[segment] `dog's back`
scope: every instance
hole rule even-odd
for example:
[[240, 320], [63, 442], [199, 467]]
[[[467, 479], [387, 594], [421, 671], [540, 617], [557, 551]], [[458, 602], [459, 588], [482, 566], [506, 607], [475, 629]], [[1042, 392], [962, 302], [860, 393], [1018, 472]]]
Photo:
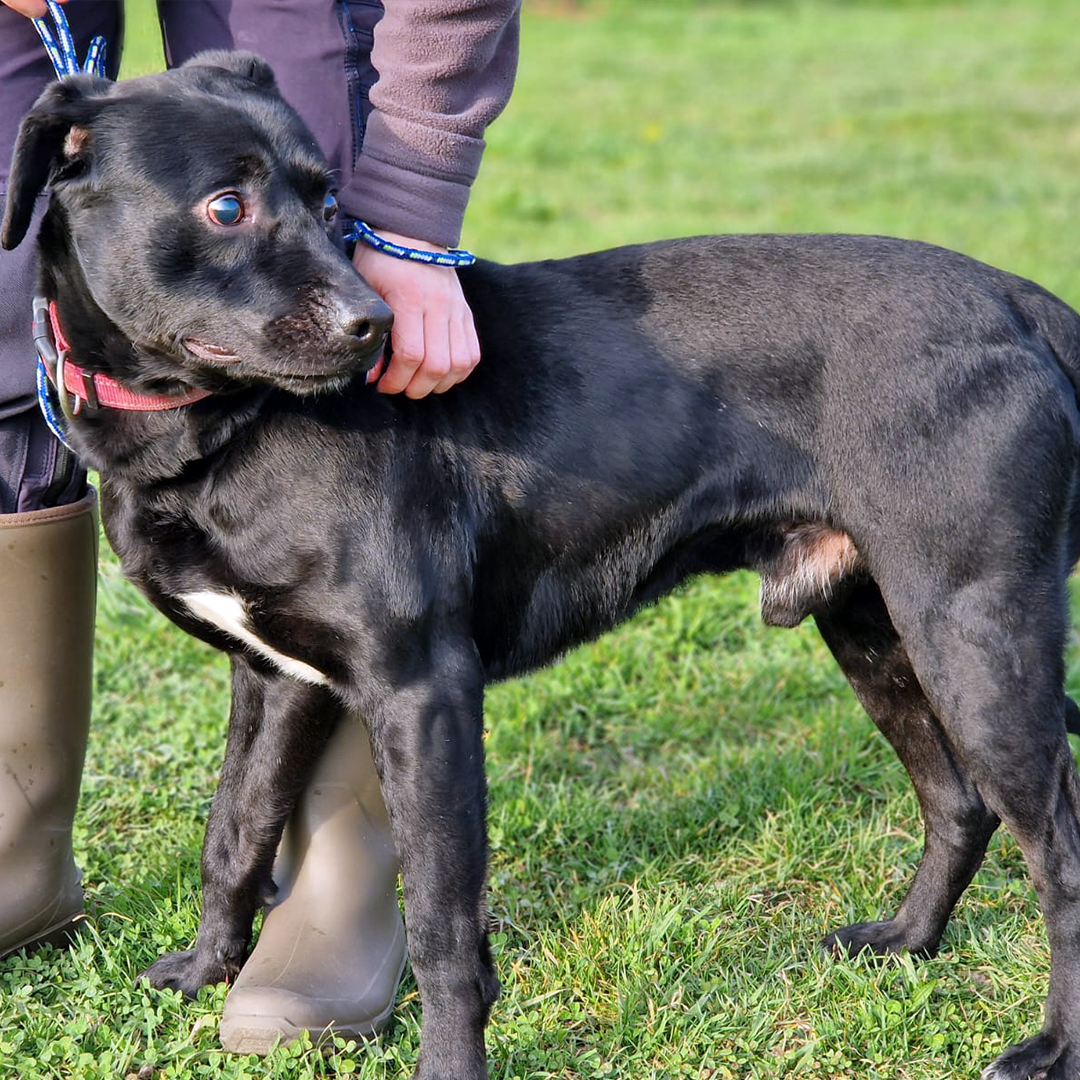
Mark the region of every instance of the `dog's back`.
[[[853, 546], [835, 550], [838, 535], [855, 536], [860, 550], [900, 527], [880, 505], [883, 491], [901, 491], [958, 438], [989, 456], [995, 443], [1023, 442], [1034, 457], [1047, 429], [1076, 431], [1075, 395], [1063, 376], [1080, 356], [1080, 316], [1033, 283], [930, 245], [873, 237], [819, 236], [734, 236], [663, 242], [536, 264], [476, 267], [461, 276], [481, 329], [485, 363], [453, 399], [431, 405], [429, 435], [486, 446], [473, 481], [485, 497], [476, 518], [478, 637], [493, 675], [541, 662], [579, 639], [601, 631], [690, 573], [749, 565], [764, 571], [768, 621], [789, 626], [835, 595], [842, 578], [867, 569]], [[977, 466], [926, 478], [920, 497], [927, 505], [952, 506], [978, 498], [1002, 512], [1024, 500], [1024, 475]], [[1056, 469], [1072, 462], [1071, 436], [1044, 449]], [[811, 545], [801, 522], [820, 526]], [[823, 556], [822, 528], [834, 538]], [[796, 579], [815, 582], [811, 596]]]

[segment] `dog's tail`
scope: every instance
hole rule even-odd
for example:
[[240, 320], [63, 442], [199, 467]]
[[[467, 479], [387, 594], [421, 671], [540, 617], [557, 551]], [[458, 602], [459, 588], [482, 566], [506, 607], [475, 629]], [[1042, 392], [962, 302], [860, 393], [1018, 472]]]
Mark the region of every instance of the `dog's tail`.
[[[1024, 281], [1022, 294], [1013, 297], [1014, 313], [1027, 330], [1034, 332], [1053, 356], [1060, 369], [1072, 385], [1078, 412], [1080, 414], [1080, 315], [1065, 302], [1032, 282]], [[1080, 707], [1066, 694], [1065, 703], [1065, 725], [1068, 733], [1080, 736]], [[1080, 500], [1076, 500], [1072, 509], [1072, 557], [1074, 564], [1080, 552]]]
[[[1011, 312], [1019, 332], [1041, 344], [1071, 385], [1076, 416], [1075, 430], [1080, 431], [1080, 314], [1059, 298], [1036, 284], [1022, 279], [1015, 279], [1008, 295]], [[1071, 565], [1076, 565], [1080, 556], [1080, 490], [1073, 495], [1069, 512], [1069, 555]], [[1080, 452], [1080, 435], [1076, 440], [1076, 448]]]
[[1044, 343], [1072, 385], [1080, 408], [1080, 315], [1066, 303], [1035, 283], [1023, 280], [1023, 288], [1012, 296], [1013, 314], [1024, 330], [1033, 334]]

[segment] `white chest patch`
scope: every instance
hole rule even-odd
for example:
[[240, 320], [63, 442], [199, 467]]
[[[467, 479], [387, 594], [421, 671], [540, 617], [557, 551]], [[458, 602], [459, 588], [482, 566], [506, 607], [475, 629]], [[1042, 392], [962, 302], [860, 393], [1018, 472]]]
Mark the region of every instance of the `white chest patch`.
[[180, 599], [195, 616], [244, 643], [277, 666], [285, 674], [303, 682], [319, 685], [329, 685], [329, 680], [323, 673], [302, 661], [279, 653], [252, 631], [248, 623], [247, 611], [243, 600], [234, 594], [206, 590], [180, 595]]

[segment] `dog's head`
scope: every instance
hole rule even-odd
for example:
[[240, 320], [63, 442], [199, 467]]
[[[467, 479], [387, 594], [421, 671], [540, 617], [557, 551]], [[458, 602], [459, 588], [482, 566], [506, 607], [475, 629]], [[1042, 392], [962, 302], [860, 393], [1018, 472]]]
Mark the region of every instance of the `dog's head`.
[[[40, 240], [44, 283], [78, 319], [104, 320], [135, 348], [114, 349], [105, 361], [114, 376], [137, 383], [177, 381], [219, 390], [231, 383], [267, 383], [298, 393], [338, 387], [375, 364], [381, 355], [392, 314], [329, 239], [336, 207], [333, 177], [310, 132], [279, 96], [268, 65], [248, 53], [205, 53], [172, 72], [115, 84], [89, 76], [72, 77], [48, 87], [22, 123], [14, 155], [0, 241], [9, 250], [20, 243], [28, 230], [35, 198], [47, 185], [52, 193]], [[70, 338], [79, 328], [65, 325]]]

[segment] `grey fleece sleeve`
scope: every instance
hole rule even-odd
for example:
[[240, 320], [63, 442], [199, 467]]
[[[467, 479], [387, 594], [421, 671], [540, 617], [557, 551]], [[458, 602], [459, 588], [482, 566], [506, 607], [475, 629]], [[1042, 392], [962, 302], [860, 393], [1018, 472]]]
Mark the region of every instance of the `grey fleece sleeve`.
[[487, 125], [501, 112], [510, 96], [517, 65], [520, 0], [385, 0], [385, 14], [375, 28], [372, 62], [380, 77], [369, 95], [373, 108], [368, 117], [362, 150], [351, 179], [339, 196], [345, 212], [372, 225], [445, 246], [457, 244], [472, 182], [478, 171]]

